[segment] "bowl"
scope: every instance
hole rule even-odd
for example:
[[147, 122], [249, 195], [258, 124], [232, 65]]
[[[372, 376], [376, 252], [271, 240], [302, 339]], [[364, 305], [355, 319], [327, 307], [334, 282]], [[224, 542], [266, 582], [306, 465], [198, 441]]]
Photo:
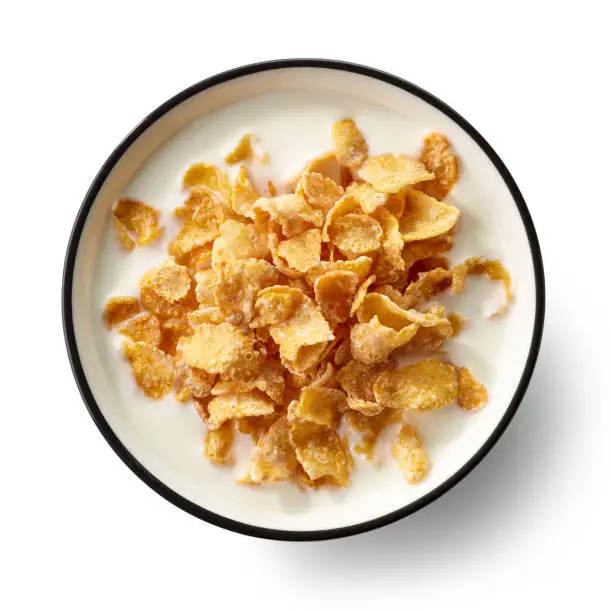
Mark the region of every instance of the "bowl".
[[[70, 362], [84, 402], [102, 435], [127, 466], [142, 480], [174, 505], [212, 524], [252, 536], [289, 540], [316, 540], [351, 535], [379, 527], [417, 511], [442, 495], [468, 474], [488, 453], [513, 418], [530, 380], [541, 341], [544, 313], [544, 283], [541, 253], [532, 220], [517, 186], [495, 151], [467, 121], [440, 100], [407, 81], [368, 67], [336, 61], [296, 59], [260, 63], [237, 68], [201, 81], [162, 104], [137, 126], [109, 157], [94, 180], [77, 215], [68, 246], [63, 279], [63, 325]], [[136, 295], [138, 278], [164, 256], [160, 243], [121, 255], [111, 230], [110, 213], [114, 201], [122, 194], [138, 198], [162, 210], [165, 220], [180, 202], [180, 174], [194, 161], [220, 162], [245, 130], [258, 134], [271, 157], [270, 176], [289, 178], [308, 160], [331, 147], [330, 124], [346, 116], [353, 117], [367, 136], [372, 155], [388, 151], [415, 152], [427, 131], [446, 133], [460, 157], [462, 177], [448, 198], [462, 209], [460, 234], [451, 257], [456, 261], [474, 254], [500, 258], [513, 275], [515, 299], [505, 316], [487, 320], [480, 310], [491, 285], [472, 277], [458, 307], [472, 319], [463, 333], [452, 341], [451, 356], [460, 365], [468, 365], [489, 390], [489, 403], [484, 409], [471, 415], [451, 406], [416, 421], [432, 464], [428, 477], [416, 485], [408, 485], [390, 458], [377, 465], [358, 460], [352, 484], [348, 489], [301, 492], [288, 483], [250, 488], [236, 484], [243, 462], [232, 468], [217, 468], [202, 458], [203, 423], [193, 410], [171, 398], [153, 403], [137, 391], [128, 368], [118, 354], [119, 339], [105, 330], [100, 313], [107, 298], [117, 295]], [[245, 460], [247, 450], [238, 447], [238, 457]]]

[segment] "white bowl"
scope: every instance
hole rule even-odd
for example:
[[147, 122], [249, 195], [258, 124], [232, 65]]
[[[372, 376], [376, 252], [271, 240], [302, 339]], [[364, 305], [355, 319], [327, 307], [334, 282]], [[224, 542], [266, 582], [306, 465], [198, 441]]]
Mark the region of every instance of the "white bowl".
[[[478, 132], [456, 112], [431, 95], [396, 77], [362, 66], [326, 60], [281, 60], [242, 67], [204, 80], [172, 98], [149, 115], [113, 152], [92, 184], [79, 211], [68, 246], [63, 283], [63, 317], [66, 340], [73, 371], [87, 408], [108, 443], [137, 476], [172, 503], [206, 521], [241, 533], [277, 539], [310, 540], [351, 535], [390, 523], [425, 506], [455, 485], [478, 464], [502, 434], [517, 409], [531, 377], [540, 344], [544, 314], [544, 284], [542, 262], [536, 234], [524, 200], [504, 164]], [[202, 457], [203, 424], [193, 410], [170, 399], [153, 403], [137, 391], [126, 363], [119, 357], [118, 338], [103, 327], [101, 316], [104, 301], [114, 295], [137, 294], [137, 279], [163, 256], [163, 243], [122, 255], [115, 243], [110, 222], [111, 205], [121, 195], [135, 196], [162, 210], [166, 222], [180, 201], [179, 174], [195, 160], [219, 164], [243, 131], [256, 132], [270, 155], [269, 178], [287, 178], [300, 169], [305, 161], [330, 148], [330, 124], [346, 115], [355, 118], [367, 137], [372, 154], [391, 151], [416, 152], [423, 135], [432, 130], [446, 133], [462, 160], [462, 176], [450, 197], [463, 211], [457, 243], [451, 255], [455, 261], [474, 254], [501, 258], [514, 278], [515, 299], [505, 316], [490, 320], [481, 314], [481, 303], [492, 285], [471, 277], [465, 295], [456, 299], [456, 308], [471, 318], [466, 330], [451, 343], [450, 352], [455, 362], [468, 366], [489, 390], [489, 403], [482, 411], [468, 415], [453, 406], [415, 419], [432, 464], [428, 477], [418, 485], [407, 485], [391, 458], [375, 466], [358, 459], [352, 484], [348, 489], [300, 493], [290, 483], [251, 488], [237, 485], [234, 478], [244, 472], [248, 441], [240, 440], [236, 468], [217, 468]], [[377, 451], [387, 456], [387, 435]]]

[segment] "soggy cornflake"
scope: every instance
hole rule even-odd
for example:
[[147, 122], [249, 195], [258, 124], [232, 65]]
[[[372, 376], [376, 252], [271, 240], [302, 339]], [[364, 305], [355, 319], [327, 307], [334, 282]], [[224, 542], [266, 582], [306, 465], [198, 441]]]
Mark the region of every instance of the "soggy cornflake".
[[159, 399], [171, 391], [174, 383], [174, 371], [172, 358], [156, 348], [143, 342], [136, 342], [126, 341], [123, 345], [123, 353], [131, 365], [136, 383], [149, 398]]
[[418, 482], [424, 477], [428, 470], [428, 460], [423, 449], [421, 447], [421, 442], [414, 429], [408, 425], [403, 425], [398, 436], [392, 445], [391, 450], [393, 456], [404, 475], [407, 481], [411, 484]]
[[305, 172], [301, 176], [296, 186], [295, 194], [306, 200], [312, 207], [321, 209], [326, 212], [331, 209], [337, 200], [343, 195], [344, 191], [342, 187], [338, 185], [330, 178], [316, 172]]
[[187, 364], [181, 355], [175, 359], [175, 367], [177, 375], [184, 387], [188, 389], [191, 394], [194, 398], [203, 399], [209, 396], [217, 378], [215, 374], [210, 374], [202, 369], [191, 367]]
[[124, 224], [114, 215], [113, 215], [112, 219], [115, 230], [115, 234], [120, 247], [127, 252], [131, 251], [135, 248], [136, 244], [134, 240], [130, 236]]
[[354, 256], [363, 255], [378, 250], [380, 246], [383, 233], [380, 225], [378, 221], [366, 215], [350, 213], [337, 219], [329, 228], [329, 236], [331, 240], [340, 250], [340, 251], [348, 256]]
[[439, 408], [453, 402], [457, 399], [457, 377], [455, 368], [450, 364], [442, 362], [436, 359], [428, 359], [421, 362], [406, 366], [394, 371], [381, 373], [374, 384], [374, 391], [375, 399], [380, 403], [391, 408], [400, 409], [408, 411], [422, 412]]
[[232, 422], [225, 422], [217, 429], [209, 429], [206, 435], [204, 445], [204, 456], [211, 461], [218, 464], [223, 465], [232, 463], [231, 454], [234, 437], [234, 426]]
[[301, 233], [312, 226], [318, 227], [322, 227], [324, 219], [324, 214], [322, 210], [317, 208], [313, 208], [304, 198], [295, 194], [285, 194], [271, 198], [260, 198], [254, 203], [253, 208], [254, 212], [262, 215], [262, 219], [266, 215], [279, 224], [285, 237], [289, 238]]
[[379, 318], [375, 315], [369, 322], [355, 324], [351, 331], [350, 342], [351, 351], [354, 358], [364, 363], [371, 364], [380, 363], [386, 360], [393, 351], [411, 341], [419, 329], [419, 325], [413, 324], [409, 325], [398, 331], [381, 324]]
[[105, 305], [103, 315], [104, 322], [109, 329], [115, 325], [122, 322], [140, 312], [141, 307], [137, 298], [129, 296], [110, 298]]
[[289, 267], [299, 272], [305, 273], [316, 264], [320, 262], [321, 250], [321, 231], [315, 228], [306, 231], [298, 235], [279, 242], [277, 253], [281, 257], [286, 261]]
[[267, 243], [267, 237], [256, 224], [248, 224], [233, 220], [227, 220], [220, 228], [220, 235], [214, 242], [212, 256], [212, 265], [214, 268], [221, 263], [233, 259], [246, 259], [250, 258], [263, 259], [269, 254]]
[[249, 393], [237, 394], [227, 394], [216, 396], [210, 401], [207, 407], [209, 414], [208, 422], [210, 429], [215, 429], [221, 426], [225, 422], [232, 419], [254, 416], [259, 416], [272, 414], [275, 410], [274, 404], [270, 401], [268, 397], [258, 391], [253, 391]]
[[341, 413], [345, 411], [346, 396], [344, 392], [337, 389], [310, 386], [302, 389], [300, 396], [298, 401], [293, 401], [288, 408], [288, 413], [289, 419], [300, 419], [321, 425], [325, 425], [331, 427], [336, 427]]
[[142, 286], [146, 286], [152, 289], [157, 295], [170, 302], [176, 302], [186, 297], [191, 287], [191, 278], [188, 269], [175, 263], [173, 260], [169, 259], [164, 261], [158, 266], [147, 273], [142, 282]]
[[186, 267], [193, 272], [210, 269], [211, 265], [212, 245], [213, 244], [209, 243], [202, 246], [196, 247], [186, 253], [182, 256], [174, 258], [177, 263]]
[[347, 167], [353, 172], [357, 171], [365, 161], [368, 155], [368, 146], [362, 134], [355, 123], [352, 119], [345, 119], [336, 123], [332, 127], [332, 135], [335, 155], [337, 159], [342, 165]]
[[350, 317], [351, 305], [358, 286], [359, 279], [357, 275], [353, 272], [338, 270], [325, 273], [317, 279], [314, 286], [315, 296], [316, 301], [320, 307], [327, 321], [333, 326], [345, 321]]
[[459, 178], [459, 169], [458, 158], [449, 148], [449, 143], [446, 137], [439, 133], [430, 133], [424, 139], [424, 148], [421, 155], [421, 160], [429, 172], [433, 173], [435, 178], [418, 185], [418, 189], [442, 201], [449, 193]]
[[135, 342], [142, 342], [158, 348], [161, 341], [161, 325], [158, 319], [153, 314], [145, 313], [129, 319], [121, 324], [118, 329], [119, 333], [129, 338]]
[[406, 347], [407, 350], [415, 352], [429, 352], [437, 350], [448, 340], [453, 337], [453, 327], [451, 321], [445, 317], [445, 311], [443, 306], [439, 305], [432, 305], [423, 312], [426, 316], [431, 315], [431, 320], [435, 324], [420, 327], [415, 335]]
[[504, 286], [505, 296], [505, 303], [501, 305], [493, 312], [492, 316], [498, 316], [504, 313], [507, 309], [508, 305], [512, 298], [511, 285], [511, 278], [509, 273], [499, 260], [490, 260], [480, 257], [471, 257], [454, 267], [453, 272], [453, 277], [452, 290], [457, 294], [461, 292], [465, 285], [465, 279], [468, 274], [475, 274], [479, 275], [484, 274], [491, 280], [497, 280], [502, 282]]
[[[128, 198], [123, 198], [118, 200], [113, 212], [114, 218], [119, 221], [127, 231], [135, 234], [137, 244], [143, 246], [149, 244], [160, 237], [162, 230], [159, 225], [159, 211], [153, 207], [149, 206], [142, 202]], [[121, 236], [121, 244], [128, 242]]]
[[401, 422], [402, 418], [401, 411], [386, 409], [379, 414], [367, 416], [359, 412], [350, 410], [346, 415], [346, 421], [349, 428], [353, 431], [362, 433], [361, 441], [355, 445], [354, 450], [368, 459], [372, 460], [377, 441], [380, 436], [386, 428]]
[[254, 305], [254, 317], [250, 324], [250, 328], [257, 328], [264, 327], [281, 323], [290, 317], [299, 305], [303, 294], [300, 290], [288, 286], [274, 285], [258, 291]]
[[295, 450], [297, 459], [309, 478], [316, 480], [323, 477], [329, 477], [338, 485], [345, 487], [349, 485], [350, 473], [353, 468], [353, 460], [346, 441], [340, 438], [333, 428], [298, 419], [291, 422], [289, 437], [291, 443]]
[[245, 217], [252, 218], [253, 214], [252, 208], [254, 203], [261, 196], [257, 193], [249, 178], [246, 166], [241, 166], [236, 177], [234, 186], [231, 191], [230, 200], [230, 205], [233, 211], [238, 214]]
[[433, 327], [441, 323], [441, 318], [432, 312], [425, 313], [412, 309], [403, 309], [391, 300], [388, 296], [377, 293], [370, 293], [365, 296], [362, 304], [357, 313], [358, 319], [361, 323], [367, 323], [374, 317], [378, 317], [381, 324], [397, 331], [399, 331], [413, 323], [423, 327]]
[[192, 367], [202, 369], [211, 374], [222, 374], [237, 378], [248, 378], [257, 374], [261, 367], [261, 355], [255, 350], [253, 338], [226, 322], [218, 325], [204, 323], [197, 327], [191, 339], [185, 343], [182, 352], [185, 362]]
[[161, 338], [159, 348], [167, 354], [172, 355], [176, 355], [177, 346], [181, 338], [189, 338], [193, 333], [193, 329], [189, 323], [183, 319], [169, 319], [161, 323]]
[[355, 182], [350, 184], [345, 193], [355, 199], [362, 211], [366, 214], [371, 214], [379, 208], [387, 204], [389, 197], [387, 193], [377, 191], [370, 185], [366, 183], [357, 183]]
[[247, 484], [270, 483], [293, 479], [297, 466], [297, 460], [295, 452], [289, 438], [290, 428], [287, 418], [283, 416], [278, 419], [258, 441], [250, 459], [248, 473], [240, 482]]
[[183, 177], [183, 187], [185, 190], [194, 187], [202, 186], [206, 187], [215, 193], [222, 201], [227, 202], [229, 194], [229, 180], [226, 174], [225, 174], [215, 166], [204, 163], [195, 163], [188, 168]]
[[226, 164], [231, 165], [250, 160], [254, 156], [254, 152], [252, 148], [252, 140], [253, 136], [249, 133], [245, 133], [240, 138], [234, 149], [226, 155], [224, 159]]
[[363, 302], [370, 286], [376, 281], [376, 276], [372, 275], [363, 282], [358, 288], [354, 296], [350, 310], [349, 316], [351, 317], [355, 315], [358, 309], [359, 309]]
[[457, 223], [460, 213], [456, 207], [438, 200], [420, 191], [409, 189], [406, 193], [407, 203], [405, 211], [399, 223], [400, 231], [405, 242], [424, 240], [442, 235], [450, 231]]
[[434, 178], [434, 174], [428, 172], [423, 163], [416, 159], [405, 155], [393, 154], [386, 154], [367, 159], [357, 173], [358, 177], [372, 186], [375, 190], [386, 193], [394, 194], [411, 185]]
[[466, 411], [477, 410], [483, 407], [487, 402], [488, 398], [488, 394], [485, 386], [478, 382], [473, 376], [469, 369], [465, 367], [461, 367], [457, 369], [457, 382], [458, 386], [457, 395], [457, 401], [459, 406]]
[[295, 361], [300, 348], [333, 340], [334, 336], [328, 323], [317, 306], [310, 298], [303, 296], [301, 301], [294, 313], [289, 319], [270, 327], [270, 332], [273, 339], [279, 346], [282, 357], [290, 361]]
[[259, 291], [278, 282], [279, 278], [279, 273], [270, 263], [264, 260], [250, 258], [224, 262], [218, 267], [217, 280], [214, 291], [217, 302], [227, 321], [235, 326], [248, 325], [252, 320], [255, 313], [254, 303]]
[[373, 260], [367, 256], [360, 256], [355, 259], [347, 261], [342, 260], [331, 262], [327, 261], [323, 261], [310, 269], [306, 275], [307, 282], [313, 287], [317, 279], [324, 274], [333, 271], [343, 271], [354, 272], [358, 277], [360, 282], [364, 282], [368, 276], [371, 268]]
[[437, 268], [428, 272], [421, 273], [416, 281], [408, 286], [405, 290], [403, 296], [403, 307], [408, 308], [416, 308], [439, 293], [447, 289], [451, 286], [453, 276], [451, 272], [442, 268]]

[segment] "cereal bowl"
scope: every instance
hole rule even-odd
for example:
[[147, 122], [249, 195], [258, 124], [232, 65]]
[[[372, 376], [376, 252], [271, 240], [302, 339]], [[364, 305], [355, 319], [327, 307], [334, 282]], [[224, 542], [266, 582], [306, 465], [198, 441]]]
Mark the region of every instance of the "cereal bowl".
[[[467, 121], [438, 99], [406, 81], [367, 67], [328, 60], [280, 60], [242, 67], [211, 77], [185, 90], [152, 112], [113, 152], [93, 182], [78, 213], [68, 246], [63, 279], [63, 323], [69, 356], [76, 381], [91, 416], [111, 447], [135, 474], [166, 499], [195, 516], [219, 526], [252, 536], [290, 540], [317, 540], [357, 534], [403, 518], [435, 500], [466, 476], [488, 453], [514, 416], [532, 375], [541, 340], [544, 314], [544, 280], [540, 250], [528, 209], [512, 177], [493, 149]], [[460, 159], [461, 177], [447, 200], [461, 208], [459, 238], [450, 254], [453, 263], [474, 255], [500, 259], [513, 276], [514, 298], [504, 316], [489, 318], [489, 284], [483, 279], [471, 278], [467, 292], [448, 299], [468, 318], [468, 325], [447, 347], [453, 361], [468, 366], [488, 388], [489, 401], [482, 410], [468, 414], [454, 406], [413, 417], [432, 466], [424, 481], [408, 485], [389, 454], [390, 430], [382, 435], [372, 463], [357, 457], [350, 487], [313, 489], [304, 492], [285, 482], [248, 487], [235, 482], [244, 472], [251, 441], [239, 435], [233, 466], [217, 466], [203, 460], [202, 443], [205, 427], [195, 410], [169, 396], [154, 403], [137, 388], [126, 363], [120, 356], [120, 338], [106, 330], [101, 314], [106, 300], [117, 295], [137, 295], [139, 278], [164, 258], [165, 239], [125, 254], [118, 248], [111, 222], [111, 209], [118, 198], [127, 195], [159, 209], [166, 233], [173, 234], [171, 211], [181, 204], [181, 177], [185, 169], [198, 160], [220, 165], [244, 131], [258, 134], [271, 162], [261, 168], [259, 180], [289, 180], [308, 160], [332, 147], [329, 126], [345, 117], [353, 117], [366, 135], [373, 156], [391, 151], [415, 153], [424, 135], [433, 130], [447, 135]]]

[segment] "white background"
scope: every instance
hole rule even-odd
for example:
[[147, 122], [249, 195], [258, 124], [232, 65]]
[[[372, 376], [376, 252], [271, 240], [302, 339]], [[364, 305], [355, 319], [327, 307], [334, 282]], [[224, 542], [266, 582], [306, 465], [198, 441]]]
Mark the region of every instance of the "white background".
[[[0, 504], [0, 610], [160, 610], [215, 606], [272, 610], [330, 609], [375, 610], [398, 605], [407, 609], [497, 610], [550, 608], [562, 604], [597, 610], [605, 607], [610, 507], [610, 404], [608, 258], [610, 128], [607, 62], [610, 56], [604, 2], [365, 2], [225, 2], [147, 2], [56, 2], [5, 3], [0, 10], [0, 52], [2, 71], [0, 134], [3, 237], [0, 241], [2, 338], [0, 449], [2, 500]], [[490, 142], [512, 172], [530, 208], [541, 243], [547, 278], [547, 317], [542, 351], [529, 391], [511, 426], [485, 461], [460, 485], [425, 510], [390, 527], [344, 540], [301, 544], [257, 540], [212, 527], [174, 508], [138, 480], [110, 450], [83, 407], [68, 365], [60, 321], [61, 268], [71, 225], [88, 185], [112, 149], [139, 120], [170, 96], [194, 82], [225, 69], [260, 59], [315, 56], [355, 61], [395, 73], [431, 91], [466, 117]]]

